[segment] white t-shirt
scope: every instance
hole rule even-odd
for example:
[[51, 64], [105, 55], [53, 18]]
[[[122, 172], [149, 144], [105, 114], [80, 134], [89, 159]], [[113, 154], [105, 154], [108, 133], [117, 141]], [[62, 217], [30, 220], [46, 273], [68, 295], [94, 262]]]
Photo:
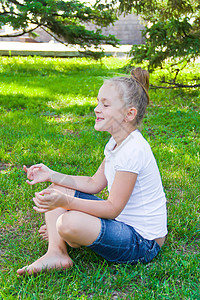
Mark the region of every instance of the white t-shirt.
[[141, 134], [139, 130], [135, 130], [114, 150], [116, 143], [113, 137], [111, 137], [104, 150], [105, 158], [105, 174], [108, 184], [108, 191], [110, 191], [115, 177], [116, 171], [121, 171], [132, 172], [138, 174], [134, 189], [125, 207], [116, 219], [127, 224], [132, 226], [140, 235], [147, 239], [152, 240], [157, 238], [164, 237], [167, 233], [167, 222], [166, 199], [162, 184], [160, 175], [154, 156], [148, 143]]

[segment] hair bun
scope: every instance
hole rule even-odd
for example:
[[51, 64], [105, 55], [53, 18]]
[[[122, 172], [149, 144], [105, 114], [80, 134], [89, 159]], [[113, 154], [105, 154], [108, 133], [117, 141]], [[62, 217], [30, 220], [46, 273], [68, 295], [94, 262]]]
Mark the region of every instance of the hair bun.
[[137, 68], [136, 68], [131, 71], [131, 75], [133, 79], [135, 79], [144, 86], [147, 91], [148, 91], [149, 87], [149, 72], [145, 70], [140, 67], [139, 67]]
[[149, 96], [148, 92], [149, 88], [149, 72], [145, 70], [140, 67], [139, 67], [137, 68], [136, 68], [131, 71], [131, 75], [132, 79], [137, 81], [141, 86], [144, 90], [147, 96], [148, 100], [149, 103]]

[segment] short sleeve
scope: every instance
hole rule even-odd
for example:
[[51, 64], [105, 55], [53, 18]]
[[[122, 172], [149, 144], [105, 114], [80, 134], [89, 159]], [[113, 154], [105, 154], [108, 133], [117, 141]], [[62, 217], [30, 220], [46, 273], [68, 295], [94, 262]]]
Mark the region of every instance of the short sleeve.
[[118, 153], [115, 158], [115, 167], [114, 165], [115, 171], [123, 171], [132, 172], [138, 174], [142, 169], [144, 165], [144, 153], [143, 149], [124, 149], [126, 150], [122, 153]]

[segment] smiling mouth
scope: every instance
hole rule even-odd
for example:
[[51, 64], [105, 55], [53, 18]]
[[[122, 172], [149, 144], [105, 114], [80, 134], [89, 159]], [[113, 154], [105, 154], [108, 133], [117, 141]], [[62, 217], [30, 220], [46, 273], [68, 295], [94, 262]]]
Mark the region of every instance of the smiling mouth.
[[100, 122], [101, 121], [105, 119], [103, 118], [101, 118], [97, 117], [96, 120], [96, 122]]

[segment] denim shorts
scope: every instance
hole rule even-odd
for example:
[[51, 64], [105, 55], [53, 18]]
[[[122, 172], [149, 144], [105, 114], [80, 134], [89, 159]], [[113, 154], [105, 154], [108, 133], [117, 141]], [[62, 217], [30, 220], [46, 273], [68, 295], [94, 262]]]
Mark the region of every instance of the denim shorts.
[[[126, 224], [122, 222], [112, 219], [107, 219], [99, 218], [101, 221], [101, 230], [97, 238], [91, 245], [86, 246], [110, 262], [123, 263], [135, 264], [139, 262], [144, 263], [148, 263], [157, 255], [160, 250], [160, 247], [155, 240], [148, 240], [144, 238], [138, 233], [137, 233], [133, 227]], [[90, 200], [97, 200], [104, 201], [96, 196], [91, 194], [84, 193], [76, 190], [74, 197]]]

